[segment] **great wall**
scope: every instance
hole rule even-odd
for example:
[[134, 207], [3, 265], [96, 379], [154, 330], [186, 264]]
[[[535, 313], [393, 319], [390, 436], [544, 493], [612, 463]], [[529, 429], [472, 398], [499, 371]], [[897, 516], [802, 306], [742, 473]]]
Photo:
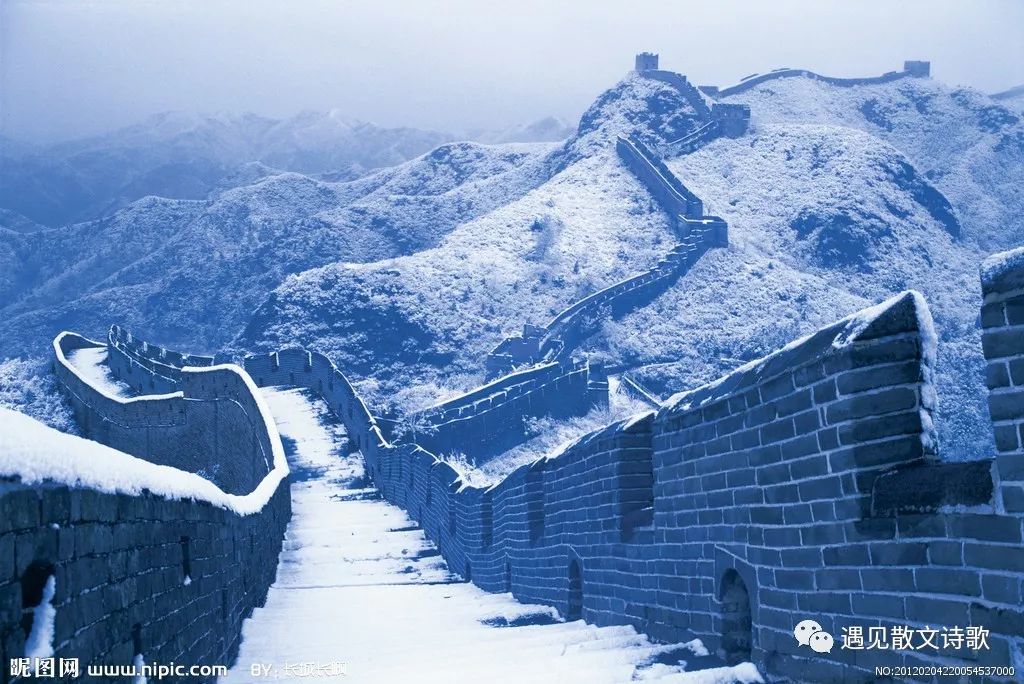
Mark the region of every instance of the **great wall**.
[[[608, 400], [605, 370], [571, 355], [599, 317], [629, 311], [675, 282], [707, 248], [725, 245], [725, 221], [704, 215], [701, 203], [637, 140], [621, 138], [617, 149], [623, 162], [676, 221], [682, 256], [571, 305], [544, 328], [528, 328], [518, 342], [505, 342], [487, 360], [496, 380], [420, 413], [404, 431], [379, 419], [329, 357], [299, 347], [245, 357], [240, 368], [225, 358], [179, 354], [141, 341], [115, 325], [104, 344], [67, 332], [54, 339], [54, 368], [86, 437], [183, 475], [201, 472], [219, 488], [206, 499], [176, 497], [165, 492], [112, 493], [59, 481], [34, 485], [8, 479], [0, 495], [0, 640], [4, 662], [25, 652], [25, 616], [37, 606], [47, 578], [56, 577], [56, 652], [96, 662], [129, 662], [141, 653], [158, 661], [232, 662], [238, 650], [243, 620], [261, 605], [273, 581], [291, 508], [288, 471], [277, 430], [258, 387], [303, 387], [322, 398], [347, 435], [345, 448], [359, 452], [379, 497], [407, 511], [453, 572], [489, 592], [510, 592], [517, 600], [554, 606], [565, 619], [628, 626], [667, 643], [698, 638], [728, 663], [751, 660], [770, 681], [876, 682], [875, 666], [1024, 664], [1024, 249], [991, 258], [983, 265], [980, 322], [997, 456], [966, 462], [944, 462], [934, 427], [936, 342], [927, 303], [911, 291], [859, 312], [652, 410], [593, 432], [556, 454], [534, 461], [487, 488], [470, 486], [439, 453], [458, 451], [484, 458], [521, 441], [523, 416], [578, 415]], [[808, 617], [837, 638], [854, 627], [984, 627], [987, 648], [886, 649], [838, 648], [821, 655], [795, 642], [793, 628]], [[105, 351], [105, 363], [127, 396], [117, 396], [89, 379], [73, 358], [80, 349]]]
[[714, 98], [726, 97], [744, 92], [769, 81], [786, 78], [802, 77], [820, 81], [834, 86], [847, 87], [882, 84], [909, 77], [914, 78], [926, 78], [930, 76], [930, 63], [926, 61], [908, 60], [901, 71], [893, 71], [874, 77], [849, 77], [845, 78], [824, 76], [809, 70], [802, 69], [780, 68], [765, 74], [754, 74], [745, 78], [735, 85], [723, 88], [712, 86], [699, 86], [700, 91]]

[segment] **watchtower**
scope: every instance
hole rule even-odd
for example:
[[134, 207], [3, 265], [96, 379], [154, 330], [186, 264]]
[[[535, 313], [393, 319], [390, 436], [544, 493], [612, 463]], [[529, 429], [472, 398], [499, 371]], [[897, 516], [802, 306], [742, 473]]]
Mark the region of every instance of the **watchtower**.
[[909, 60], [904, 62], [904, 71], [909, 75], [915, 77], [929, 77], [930, 73], [930, 61]]
[[732, 138], [736, 138], [745, 134], [749, 126], [750, 114], [750, 107], [744, 104], [722, 103], [715, 103], [712, 107], [712, 119], [718, 122], [723, 135]]
[[647, 52], [643, 52], [636, 55], [635, 60], [635, 71], [640, 72], [654, 70], [658, 70], [658, 64], [659, 58], [658, 54]]

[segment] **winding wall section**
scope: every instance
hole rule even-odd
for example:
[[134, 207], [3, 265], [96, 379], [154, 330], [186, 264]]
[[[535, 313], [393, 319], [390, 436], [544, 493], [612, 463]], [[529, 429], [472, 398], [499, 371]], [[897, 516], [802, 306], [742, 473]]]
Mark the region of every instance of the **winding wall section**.
[[797, 77], [804, 77], [825, 82], [830, 85], [842, 87], [883, 84], [908, 77], [928, 77], [930, 73], [930, 62], [910, 60], [905, 62], [903, 70], [899, 71], [893, 71], [873, 77], [842, 78], [825, 76], [809, 70], [784, 68], [764, 74], [760, 74], [749, 77], [735, 85], [720, 89], [713, 86], [701, 86], [700, 89], [703, 93], [715, 98], [726, 97], [744, 92], [764, 83], [772, 80]]
[[[72, 349], [103, 346], [72, 333], [63, 333], [54, 340], [54, 368], [86, 436], [121, 452], [57, 433], [42, 440], [57, 451], [35, 456], [30, 469], [3, 472], [0, 490], [0, 659], [4, 664], [0, 680], [7, 683], [11, 659], [22, 658], [48, 582], [55, 588], [50, 603], [55, 612], [52, 641], [55, 658], [77, 658], [83, 676], [88, 666], [127, 666], [141, 658], [146, 664], [230, 665], [238, 654], [242, 622], [262, 603], [276, 574], [277, 559], [290, 513], [288, 467], [274, 422], [250, 378], [237, 366], [182, 367], [177, 392], [124, 399], [110, 396], [90, 384], [65, 357]], [[215, 676], [209, 672], [192, 677], [174, 674], [165, 681], [214, 682]], [[23, 446], [0, 437], [5, 449], [22, 450]], [[30, 430], [47, 430], [21, 416]], [[100, 470], [95, 459], [106, 461]]]
[[486, 362], [488, 376], [493, 377], [523, 366], [547, 360], [567, 360], [581, 343], [596, 331], [601, 322], [609, 317], [619, 317], [648, 303], [665, 291], [693, 266], [709, 248], [727, 246], [728, 230], [726, 222], [719, 217], [704, 214], [703, 202], [676, 177], [655, 152], [634, 137], [619, 136], [616, 146], [618, 155], [672, 219], [680, 241], [655, 267], [602, 289], [568, 306], [543, 327], [525, 326], [522, 334], [506, 338], [489, 353]]

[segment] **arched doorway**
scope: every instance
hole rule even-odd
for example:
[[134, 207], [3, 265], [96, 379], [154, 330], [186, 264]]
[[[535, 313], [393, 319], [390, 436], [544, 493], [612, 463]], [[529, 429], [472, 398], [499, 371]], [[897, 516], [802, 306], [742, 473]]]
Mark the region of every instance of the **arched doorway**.
[[566, 612], [565, 617], [567, 621], [572, 621], [582, 619], [583, 615], [583, 592], [582, 571], [579, 559], [573, 558], [570, 562], [568, 570], [568, 592]]
[[723, 576], [720, 588], [720, 597], [722, 616], [721, 641], [723, 654], [728, 664], [731, 665], [750, 660], [752, 644], [752, 622], [750, 598], [746, 585], [736, 570], [728, 569]]

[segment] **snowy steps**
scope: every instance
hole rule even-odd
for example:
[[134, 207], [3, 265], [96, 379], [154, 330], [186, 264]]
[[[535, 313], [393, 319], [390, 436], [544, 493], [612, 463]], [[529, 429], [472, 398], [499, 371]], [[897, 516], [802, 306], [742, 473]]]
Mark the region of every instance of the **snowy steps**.
[[727, 669], [717, 678], [714, 669], [684, 674], [679, 662], [696, 656], [688, 646], [654, 644], [628, 626], [597, 627], [580, 621], [565, 623], [551, 607], [518, 603], [510, 594], [489, 594], [451, 574], [436, 548], [404, 511], [383, 501], [372, 488], [367, 488], [360, 454], [347, 454], [345, 432], [332, 419], [324, 403], [304, 390], [270, 388], [262, 390], [281, 433], [294, 474], [291, 487], [293, 512], [280, 557], [276, 581], [269, 590], [266, 603], [244, 622], [239, 659], [223, 682], [256, 682], [249, 668], [256, 662], [274, 666], [277, 682], [296, 679], [284, 671], [287, 664], [314, 663], [337, 670], [342, 662], [345, 674], [316, 677], [317, 682], [555, 682], [559, 684], [643, 681], [725, 683], [737, 681]]

